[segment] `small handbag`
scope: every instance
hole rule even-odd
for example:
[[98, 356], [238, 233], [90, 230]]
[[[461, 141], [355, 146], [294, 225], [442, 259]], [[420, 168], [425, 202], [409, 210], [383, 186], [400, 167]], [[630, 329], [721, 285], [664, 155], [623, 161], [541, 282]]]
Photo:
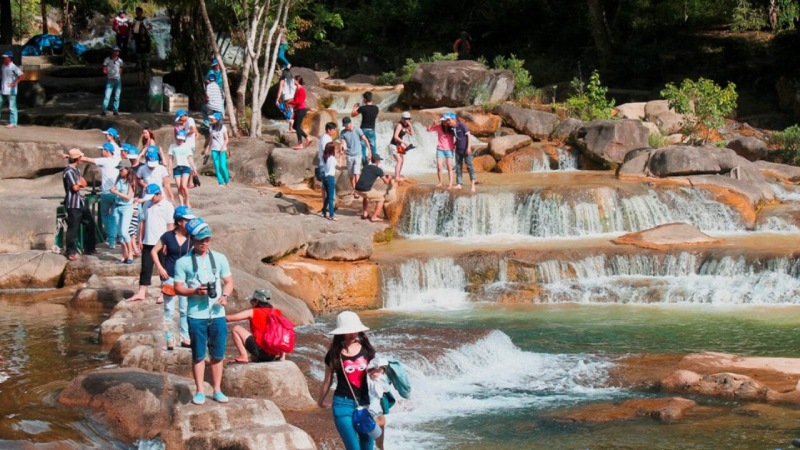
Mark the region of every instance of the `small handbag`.
[[358, 405], [358, 400], [344, 370], [343, 362], [340, 356], [340, 361], [345, 380], [346, 380], [354, 400], [358, 406], [356, 408], [352, 416], [354, 428], [358, 433], [371, 435], [377, 426], [377, 425], [372, 414], [367, 407]]
[[193, 183], [195, 187], [199, 187], [201, 186], [201, 182], [199, 176], [196, 174], [194, 174], [193, 177]]

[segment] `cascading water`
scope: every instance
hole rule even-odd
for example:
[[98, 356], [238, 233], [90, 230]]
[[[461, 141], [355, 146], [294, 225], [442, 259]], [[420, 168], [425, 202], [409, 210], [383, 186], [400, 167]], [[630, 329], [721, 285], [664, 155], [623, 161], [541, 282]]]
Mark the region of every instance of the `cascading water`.
[[[338, 92], [333, 94], [333, 100], [329, 108], [340, 114], [347, 114], [351, 113], [355, 103], [363, 104], [363, 96], [364, 92], [360, 91], [347, 91], [345, 92]], [[400, 95], [398, 91], [373, 91], [373, 103], [378, 107], [380, 111], [387, 111], [390, 106], [396, 103]], [[360, 124], [360, 116], [356, 116], [359, 118], [354, 119], [357, 126]]]
[[[165, 10], [158, 10], [153, 18], [147, 18], [147, 22], [152, 26], [151, 34], [158, 59], [165, 60], [171, 47], [170, 22]], [[115, 34], [110, 26], [99, 33], [95, 29], [94, 36], [79, 42], [89, 48], [107, 48], [115, 44]], [[129, 57], [132, 63], [135, 58]], [[134, 17], [130, 16], [131, 20]]]
[[558, 147], [559, 163], [559, 171], [572, 171], [578, 169], [578, 151], [575, 149], [569, 149], [561, 147]]
[[[407, 152], [405, 156], [402, 174], [405, 175], [435, 173], [436, 167], [436, 153], [437, 138], [435, 133], [429, 133], [422, 124], [415, 122], [413, 125], [414, 135], [409, 138], [410, 142], [415, 145], [415, 148]], [[381, 163], [386, 172], [393, 172], [395, 165], [395, 160], [389, 153], [388, 147], [390, 143], [396, 122], [384, 120], [378, 120], [376, 123], [376, 136], [378, 152], [385, 160]]]
[[[419, 309], [442, 308], [456, 308], [465, 305], [467, 300], [465, 274], [462, 268], [456, 264], [452, 258], [433, 258], [424, 262], [414, 259], [405, 262], [396, 268], [385, 268], [383, 276], [384, 308], [391, 309]], [[387, 272], [397, 272], [391, 275]]]
[[568, 199], [555, 192], [542, 193], [482, 192], [472, 196], [455, 195], [442, 191], [436, 191], [424, 196], [412, 198], [407, 202], [400, 230], [407, 237], [468, 237], [501, 234], [528, 235], [538, 237], [557, 237], [580, 236], [637, 231], [668, 223], [681, 222], [689, 223], [704, 231], [744, 231], [736, 211], [724, 204], [713, 200], [706, 190], [691, 188], [682, 188], [678, 190], [649, 190], [643, 195], [624, 194], [612, 188], [597, 188], [576, 194], [578, 198]]

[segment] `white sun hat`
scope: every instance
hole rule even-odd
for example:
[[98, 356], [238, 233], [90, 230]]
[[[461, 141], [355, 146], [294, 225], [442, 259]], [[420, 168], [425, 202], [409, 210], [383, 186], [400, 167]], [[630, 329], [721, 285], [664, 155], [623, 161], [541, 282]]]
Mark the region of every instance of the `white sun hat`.
[[356, 333], [369, 330], [369, 328], [363, 325], [359, 317], [355, 312], [349, 311], [341, 312], [337, 317], [336, 328], [326, 334], [331, 335], [336, 335]]

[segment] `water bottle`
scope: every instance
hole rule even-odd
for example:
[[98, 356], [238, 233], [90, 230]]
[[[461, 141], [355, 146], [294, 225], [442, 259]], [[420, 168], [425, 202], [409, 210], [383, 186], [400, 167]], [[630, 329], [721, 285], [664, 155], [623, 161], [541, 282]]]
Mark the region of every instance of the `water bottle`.
[[171, 331], [166, 331], [165, 335], [167, 350], [172, 350], [174, 349], [173, 338]]

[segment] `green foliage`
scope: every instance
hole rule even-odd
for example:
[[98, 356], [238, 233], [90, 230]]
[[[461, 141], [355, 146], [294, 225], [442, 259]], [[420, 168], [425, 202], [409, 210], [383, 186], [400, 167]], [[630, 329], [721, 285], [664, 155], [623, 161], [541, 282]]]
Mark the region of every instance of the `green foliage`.
[[735, 84], [729, 82], [726, 88], [722, 88], [712, 80], [701, 78], [696, 81], [685, 79], [679, 88], [669, 82], [661, 92], [661, 96], [669, 102], [670, 107], [675, 109], [677, 113], [684, 115], [685, 119], [684, 126], [690, 135], [695, 136], [704, 128], [703, 144], [707, 142], [711, 129], [723, 127], [725, 117], [733, 112], [736, 107], [738, 97]]
[[766, 27], [767, 23], [767, 12], [762, 8], [755, 7], [751, 5], [749, 0], [739, 0], [733, 11], [733, 22], [730, 28], [734, 31], [757, 31]]
[[417, 66], [422, 63], [427, 63], [439, 61], [456, 61], [458, 55], [455, 53], [443, 54], [439, 52], [435, 52], [431, 57], [422, 57], [419, 61], [415, 61], [411, 58], [407, 58], [401, 71], [403, 80], [409, 80]]
[[585, 85], [582, 80], [575, 78], [571, 83], [571, 87], [576, 92], [568, 97], [565, 106], [569, 115], [577, 117], [584, 121], [590, 121], [596, 119], [611, 119], [613, 114], [614, 100], [608, 100], [606, 96], [608, 89], [601, 84], [599, 73], [595, 70], [590, 77], [588, 85]]
[[666, 146], [666, 140], [664, 136], [659, 133], [655, 133], [648, 136], [648, 142], [649, 146], [655, 149], [662, 148]]
[[328, 30], [333, 29], [343, 29], [345, 24], [340, 14], [329, 9], [325, 4], [320, 2], [312, 4], [311, 7], [301, 13], [303, 15], [297, 15], [289, 24], [290, 30], [296, 30], [306, 36], [310, 36], [313, 40], [320, 41], [326, 40], [328, 36]]
[[504, 55], [499, 55], [494, 58], [493, 65], [495, 69], [504, 70], [510, 70], [513, 74], [515, 82], [515, 88], [523, 89], [531, 85], [532, 79], [528, 70], [524, 68], [525, 60], [519, 59], [512, 53], [507, 59]]
[[778, 29], [795, 29], [794, 23], [800, 17], [800, 7], [797, 0], [777, 0], [777, 15]]
[[380, 75], [376, 77], [375, 82], [376, 85], [382, 85], [386, 86], [393, 85], [397, 84], [397, 74], [394, 72], [385, 72]]
[[776, 132], [769, 138], [769, 143], [781, 147], [785, 161], [796, 165], [800, 165], [800, 126], [794, 125], [782, 131]]

